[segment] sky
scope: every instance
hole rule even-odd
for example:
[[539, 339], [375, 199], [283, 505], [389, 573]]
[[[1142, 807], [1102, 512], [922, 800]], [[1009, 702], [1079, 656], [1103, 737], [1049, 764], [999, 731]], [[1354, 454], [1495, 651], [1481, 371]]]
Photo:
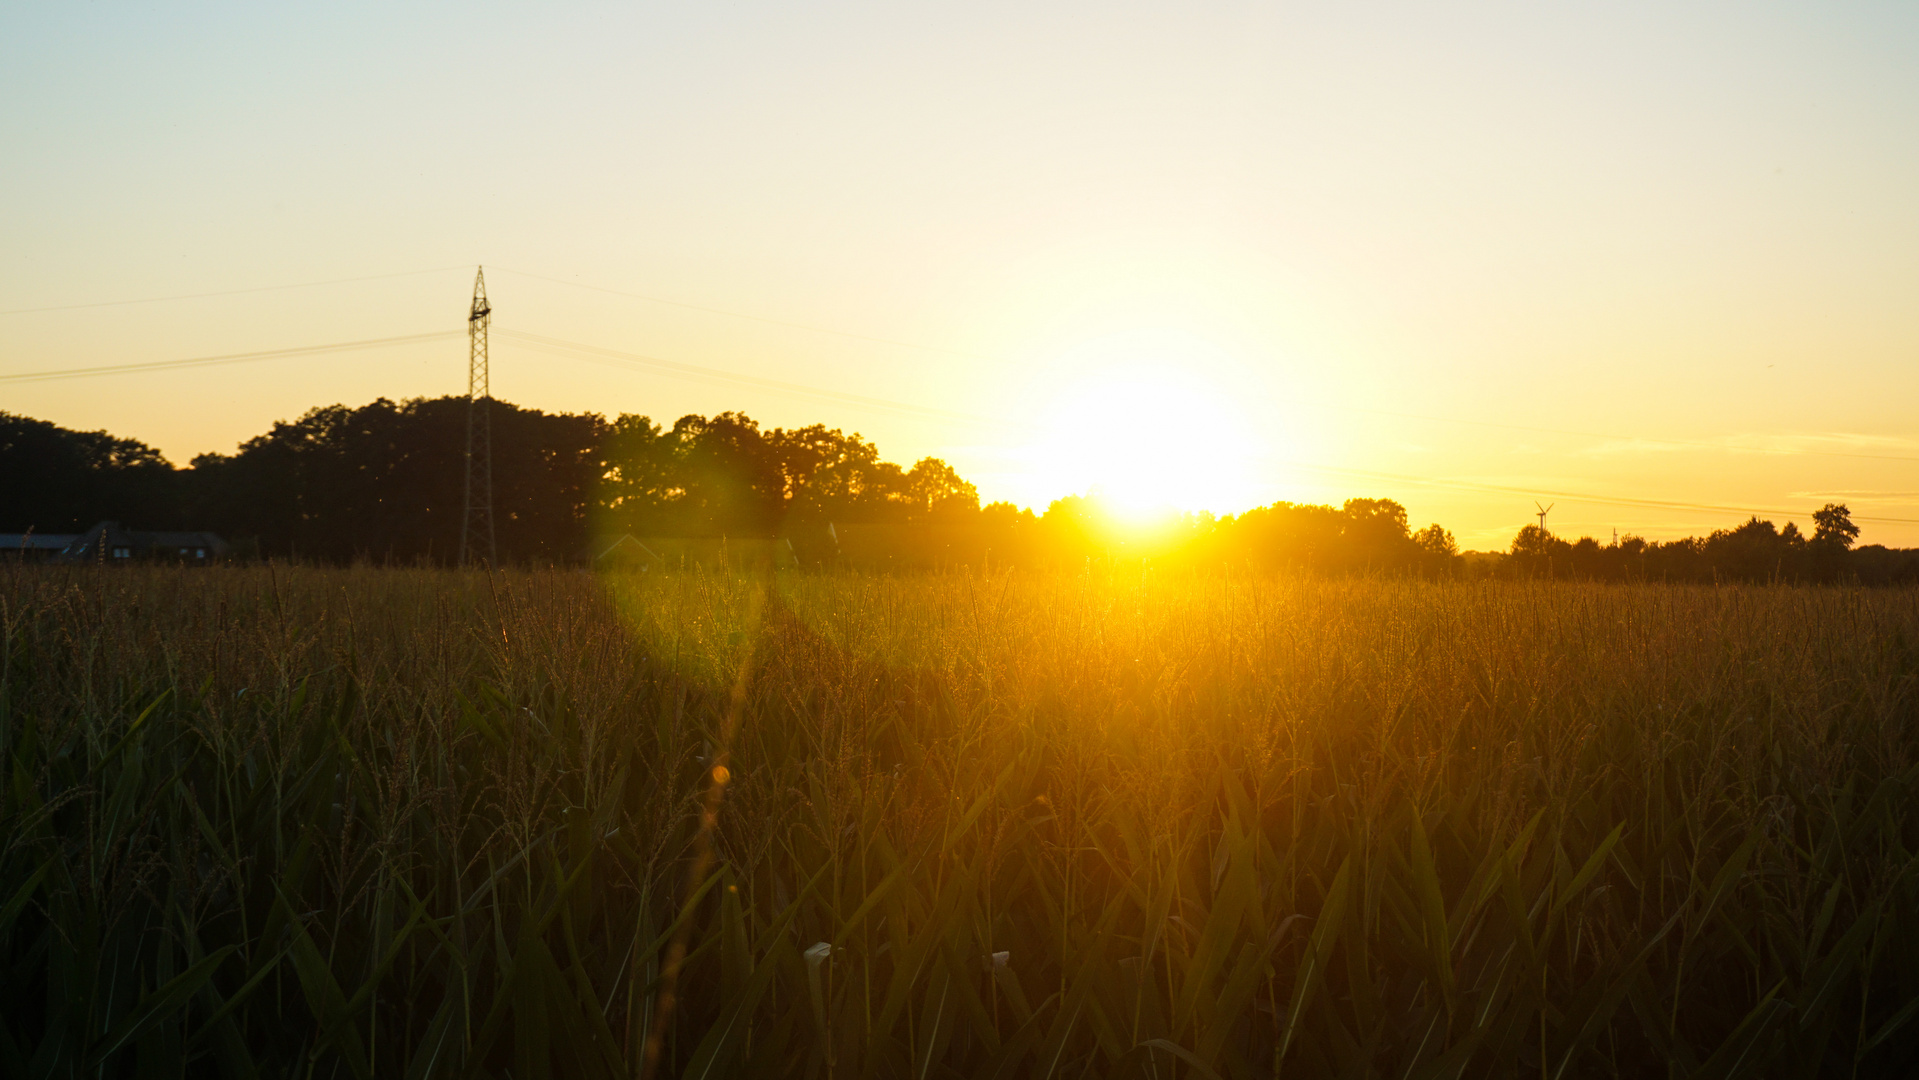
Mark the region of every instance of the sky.
[[[1082, 491], [1223, 513], [1271, 502], [1391, 497], [1476, 549], [1503, 549], [1544, 503], [1555, 534], [1677, 536], [1848, 503], [1870, 543], [1919, 543], [1919, 4], [1903, 3], [973, 3], [959, 4], [13, 4], [0, 9], [0, 409], [144, 440], [183, 465], [321, 404], [465, 392], [466, 312], [476, 265], [487, 266], [494, 394], [527, 407], [654, 417], [742, 410], [770, 427], [821, 422], [870, 437], [890, 460], [944, 457], [991, 499], [1036, 506]], [[9, 381], [5, 376], [436, 334], [430, 339], [227, 364], [81, 378]]]

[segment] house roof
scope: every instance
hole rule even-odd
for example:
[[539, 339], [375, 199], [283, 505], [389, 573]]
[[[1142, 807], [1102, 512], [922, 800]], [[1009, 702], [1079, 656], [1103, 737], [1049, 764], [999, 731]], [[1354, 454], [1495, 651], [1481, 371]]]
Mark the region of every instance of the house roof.
[[0, 533], [0, 550], [45, 550], [58, 551], [63, 550], [80, 538], [79, 534], [27, 533], [22, 534]]
[[157, 547], [225, 547], [224, 541], [214, 533], [206, 532], [147, 532], [130, 530], [129, 534], [145, 545]]
[[202, 531], [149, 531], [128, 529], [116, 522], [107, 521], [97, 524], [85, 534], [72, 538], [72, 543], [62, 550], [68, 558], [93, 558], [103, 556], [108, 548], [128, 548], [146, 554], [170, 551], [203, 550], [212, 555], [224, 554], [228, 549], [226, 542], [215, 533]]
[[618, 537], [600, 537], [593, 540], [593, 549], [599, 553], [593, 556], [596, 562], [620, 551], [627, 557], [637, 557], [657, 561], [659, 556], [639, 540], [629, 534], [624, 534]]

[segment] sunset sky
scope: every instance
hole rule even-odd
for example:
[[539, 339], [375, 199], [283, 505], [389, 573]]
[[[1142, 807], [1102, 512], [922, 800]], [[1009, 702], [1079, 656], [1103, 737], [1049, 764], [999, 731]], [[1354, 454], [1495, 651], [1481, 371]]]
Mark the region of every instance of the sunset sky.
[[[222, 355], [463, 329], [474, 265], [484, 263], [495, 310], [494, 393], [524, 406], [655, 417], [741, 409], [771, 427], [819, 422], [864, 433], [893, 461], [943, 456], [991, 498], [1035, 506], [1097, 486], [1129, 498], [1229, 513], [1269, 501], [1393, 497], [1474, 548], [1502, 548], [1544, 501], [1555, 533], [1668, 537], [1734, 524], [1750, 509], [1801, 522], [1824, 501], [1847, 501], [1871, 542], [1919, 547], [1919, 7], [1919, 3], [1010, 4], [10, 4], [0, 21], [0, 375]], [[300, 358], [79, 379], [0, 382], [0, 409], [149, 441], [182, 465], [319, 404], [464, 392], [466, 342], [447, 338]], [[617, 353], [713, 370], [719, 378], [617, 359]]]

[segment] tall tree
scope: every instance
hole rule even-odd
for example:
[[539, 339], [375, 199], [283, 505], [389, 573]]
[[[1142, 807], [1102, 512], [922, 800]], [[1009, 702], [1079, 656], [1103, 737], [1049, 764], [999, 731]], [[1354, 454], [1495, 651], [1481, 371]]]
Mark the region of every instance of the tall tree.
[[1828, 551], [1835, 550], [1842, 551], [1850, 549], [1860, 533], [1860, 529], [1851, 519], [1848, 507], [1844, 504], [1829, 503], [1813, 514], [1815, 533], [1811, 543]]

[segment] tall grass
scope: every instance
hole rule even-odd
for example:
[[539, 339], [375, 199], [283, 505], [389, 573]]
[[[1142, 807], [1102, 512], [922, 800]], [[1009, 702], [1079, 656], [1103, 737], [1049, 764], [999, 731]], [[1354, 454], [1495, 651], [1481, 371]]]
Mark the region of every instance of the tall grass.
[[1918, 770], [1919, 592], [1181, 578], [1138, 572], [928, 577], [498, 574], [267, 567], [213, 571], [6, 569], [0, 584], [0, 1072], [24, 1076], [591, 1076], [1044, 1077], [1875, 1076], [1919, 1068]]

